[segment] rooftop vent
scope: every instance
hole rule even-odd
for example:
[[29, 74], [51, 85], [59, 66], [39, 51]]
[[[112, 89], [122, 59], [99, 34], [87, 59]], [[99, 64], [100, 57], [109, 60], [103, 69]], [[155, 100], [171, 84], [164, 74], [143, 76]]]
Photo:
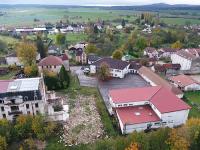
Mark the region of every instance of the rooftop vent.
[[14, 85], [10, 87], [10, 90], [16, 90], [18, 88], [16, 87], [18, 86]]
[[140, 116], [140, 112], [135, 112], [136, 117], [137, 116]]

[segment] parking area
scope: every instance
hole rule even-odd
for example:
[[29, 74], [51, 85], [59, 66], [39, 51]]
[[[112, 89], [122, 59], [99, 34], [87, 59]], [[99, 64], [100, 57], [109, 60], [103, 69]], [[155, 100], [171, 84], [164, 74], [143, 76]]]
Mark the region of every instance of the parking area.
[[108, 100], [108, 91], [112, 89], [129, 88], [150, 86], [143, 78], [136, 74], [130, 74], [128, 75], [123, 79], [115, 78], [112, 79], [112, 80], [104, 82], [99, 82], [98, 87], [101, 94], [108, 110], [111, 115], [111, 107]]
[[86, 76], [81, 68], [81, 66], [72, 66], [74, 67], [70, 67], [70, 69], [72, 73], [77, 75], [80, 83], [80, 86], [95, 87], [97, 87], [97, 82], [98, 82], [96, 78], [94, 77], [92, 77]]

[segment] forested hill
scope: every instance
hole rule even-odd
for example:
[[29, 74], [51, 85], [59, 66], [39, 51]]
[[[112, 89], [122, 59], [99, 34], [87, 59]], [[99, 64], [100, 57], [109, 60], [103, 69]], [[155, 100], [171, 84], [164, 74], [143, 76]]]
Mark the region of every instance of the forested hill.
[[16, 7], [22, 8], [22, 7], [26, 8], [30, 7], [47, 8], [97, 8], [109, 10], [131, 10], [146, 11], [150, 11], [167, 10], [199, 10], [200, 12], [200, 5], [185, 5], [183, 4], [171, 5], [163, 3], [157, 3], [155, 4], [148, 5], [130, 6], [107, 6], [109, 7], [103, 6], [105, 7], [97, 6], [82, 6], [58, 5], [41, 5], [33, 4], [35, 5], [27, 4], [18, 4], [14, 5], [4, 4], [0, 4], [0, 8], [11, 8], [13, 7], [18, 8]]
[[163, 3], [158, 3], [156, 4], [147, 5], [135, 6], [115, 6], [109, 7], [111, 8], [106, 7], [103, 9], [107, 9], [122, 10], [131, 10], [146, 11], [150, 11], [165, 10], [199, 10], [200, 12], [200, 5], [185, 5], [183, 4], [171, 5]]

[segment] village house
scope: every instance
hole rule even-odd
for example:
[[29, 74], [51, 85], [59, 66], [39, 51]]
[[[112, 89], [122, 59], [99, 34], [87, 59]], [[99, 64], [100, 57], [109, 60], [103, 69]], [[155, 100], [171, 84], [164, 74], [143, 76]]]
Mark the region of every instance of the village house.
[[69, 71], [69, 62], [68, 58], [66, 54], [62, 55], [64, 56], [59, 57], [50, 55], [50, 56], [44, 58], [39, 62], [38, 66], [39, 72], [41, 72], [45, 70], [51, 71], [57, 73], [59, 73], [62, 66], [63, 65], [67, 71], [68, 69]]
[[171, 55], [175, 54], [178, 50], [179, 49], [167, 48], [162, 48], [158, 50], [159, 52], [159, 56], [157, 57], [162, 58], [170, 58], [171, 56]]
[[[68, 113], [66, 104], [61, 106], [65, 108], [66, 109], [61, 109], [60, 111], [52, 110], [53, 104], [50, 105], [47, 100], [49, 100], [46, 93], [43, 78], [37, 78], [27, 78], [23, 79], [7, 80], [0, 80], [0, 119], [5, 118], [11, 121], [16, 119], [19, 115], [35, 115], [40, 114], [45, 115], [54, 121], [66, 121], [68, 118]], [[54, 101], [56, 100], [55, 98]]]
[[60, 54], [60, 48], [58, 46], [54, 45], [50, 45], [48, 48], [48, 55], [52, 55], [56, 56]]
[[167, 82], [166, 80], [162, 78], [151, 70], [148, 68], [143, 66], [138, 70], [138, 74], [147, 82], [152, 86], [161, 86], [171, 91], [178, 97], [181, 98], [183, 97], [183, 92], [181, 90]]
[[109, 91], [109, 101], [112, 107], [113, 112], [117, 118], [119, 123], [122, 134], [126, 134], [130, 133], [134, 131], [140, 131], [154, 129], [162, 127], [168, 127], [172, 128], [186, 123], [188, 117], [189, 111], [192, 108], [183, 101], [177, 97], [168, 89], [164, 87], [160, 86], [156, 86], [152, 87], [135, 88], [119, 89], [114, 89]]
[[195, 54], [191, 52], [191, 49], [190, 51], [186, 50], [182, 49], [184, 50], [181, 50], [171, 56], [172, 63], [175, 64], [179, 64], [181, 65], [181, 69], [180, 70], [184, 71], [188, 71], [188, 73], [200, 73], [200, 58], [195, 52]]
[[197, 81], [196, 81], [190, 77], [186, 75], [182, 74], [181, 75], [175, 76], [171, 76], [169, 79], [171, 82], [173, 84], [177, 87], [184, 91], [193, 91], [200, 90], [200, 83]]
[[112, 77], [124, 78], [126, 74], [130, 73], [129, 72], [129, 68], [130, 64], [128, 62], [114, 59], [108, 57], [104, 57], [106, 58], [103, 58], [95, 62], [90, 65], [90, 73], [94, 74], [97, 73], [97, 72], [100, 67], [102, 63], [104, 63], [108, 64], [108, 65], [110, 69], [110, 73]]
[[150, 58], [158, 58], [158, 52], [155, 48], [151, 47], [148, 47], [144, 49], [144, 56], [148, 56]]
[[21, 66], [22, 65], [19, 60], [17, 56], [16, 52], [14, 52], [10, 54], [5, 57], [7, 65], [10, 65], [8, 66], [12, 65]]
[[159, 64], [155, 64], [152, 69], [153, 70], [157, 73], [159, 73], [163, 75], [168, 75], [166, 76], [171, 75], [175, 75], [179, 73], [181, 67], [180, 64], [174, 64], [169, 63], [165, 64], [161, 64], [163, 65]]

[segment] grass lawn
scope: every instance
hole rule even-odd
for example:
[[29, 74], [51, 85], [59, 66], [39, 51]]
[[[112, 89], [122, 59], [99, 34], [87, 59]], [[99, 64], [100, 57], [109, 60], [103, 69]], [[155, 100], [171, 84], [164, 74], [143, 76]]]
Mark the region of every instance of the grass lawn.
[[[82, 33], [67, 33], [66, 36], [66, 41], [67, 39], [68, 44], [76, 44], [78, 42], [85, 41], [87, 38], [87, 34], [80, 32]], [[48, 37], [54, 41], [55, 44], [56, 40], [56, 34], [52, 34], [54, 35], [48, 35]]]
[[187, 99], [187, 103], [192, 107], [191, 111], [190, 109], [189, 118], [193, 117], [197, 117], [200, 118], [200, 108], [199, 111], [197, 107], [199, 107], [191, 104], [194, 103], [200, 106], [200, 92], [198, 91], [195, 92], [187, 92], [186, 91], [185, 96]]
[[1, 75], [0, 78], [0, 80], [7, 80], [12, 79], [12, 76], [13, 78], [16, 73], [14, 70], [13, 72], [11, 72], [5, 75]]
[[192, 19], [178, 18], [161, 18], [161, 21], [163, 21], [167, 24], [181, 25], [185, 25], [185, 22], [188, 21], [189, 21], [193, 24], [200, 24], [200, 20], [196, 19]]
[[6, 36], [0, 35], [0, 40], [6, 42], [8, 44], [13, 44], [13, 45], [18, 42], [19, 42], [19, 40], [15, 38], [8, 36]]

